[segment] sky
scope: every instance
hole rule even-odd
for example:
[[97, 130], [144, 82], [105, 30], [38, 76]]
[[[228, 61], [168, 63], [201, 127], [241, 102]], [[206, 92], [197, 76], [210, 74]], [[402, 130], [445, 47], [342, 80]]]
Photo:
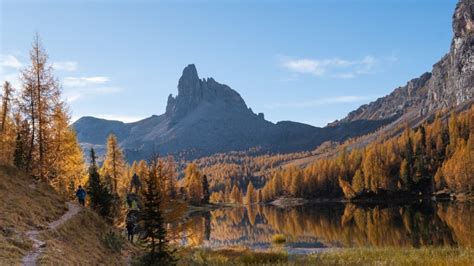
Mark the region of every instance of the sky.
[[432, 65], [448, 52], [452, 36], [451, 20], [456, 0], [351, 0], [235, 1], [227, 0], [191, 1], [59, 0], [0, 0], [0, 81], [10, 80], [16, 89], [21, 89], [18, 72], [29, 65], [28, 56], [34, 34], [38, 32], [59, 80], [73, 120], [86, 115], [129, 122], [164, 113], [168, 94], [177, 94], [177, 84], [184, 66], [194, 63], [201, 78], [211, 77], [239, 92], [248, 105], [256, 113], [263, 112], [266, 119], [274, 122], [289, 120], [320, 126], [341, 118], [359, 106], [389, 93], [396, 88], [432, 69]]

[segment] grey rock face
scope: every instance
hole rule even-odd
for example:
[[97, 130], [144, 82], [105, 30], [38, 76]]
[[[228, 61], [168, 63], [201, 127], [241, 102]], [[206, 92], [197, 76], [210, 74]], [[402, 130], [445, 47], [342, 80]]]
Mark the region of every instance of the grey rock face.
[[247, 107], [244, 101], [238, 93], [230, 88], [226, 85], [218, 83], [212, 78], [204, 79], [200, 80], [196, 68], [194, 64], [189, 64], [184, 70], [178, 84], [178, 94], [175, 98], [171, 95], [169, 96], [166, 110], [166, 114], [174, 122], [182, 118], [191, 111], [197, 108], [201, 103], [205, 102], [210, 103], [221, 102], [225, 103], [227, 108], [234, 109], [237, 111], [247, 111]]
[[419, 77], [408, 82], [405, 86], [395, 89], [392, 93], [369, 104], [365, 105], [350, 113], [343, 120], [332, 123], [331, 125], [338, 125], [342, 123], [359, 120], [359, 119], [376, 120], [393, 118], [397, 118], [408, 112], [416, 111], [420, 115], [424, 115], [431, 111], [435, 110], [451, 108], [466, 102], [472, 101], [474, 94], [474, 0], [461, 0], [457, 5], [453, 17], [453, 29], [454, 35], [449, 53], [434, 65], [431, 73], [426, 73]]
[[473, 98], [474, 92], [474, 0], [466, 0], [458, 2], [453, 18], [453, 27], [454, 37], [451, 44], [450, 52], [437, 63], [433, 67], [433, 76], [428, 85], [428, 97], [424, 107], [430, 110], [444, 108], [448, 108], [460, 104]]

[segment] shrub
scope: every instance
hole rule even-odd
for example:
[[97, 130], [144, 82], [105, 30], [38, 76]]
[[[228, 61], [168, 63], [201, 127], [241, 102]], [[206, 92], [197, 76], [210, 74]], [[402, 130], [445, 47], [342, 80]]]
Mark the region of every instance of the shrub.
[[286, 242], [286, 238], [285, 235], [281, 234], [277, 234], [273, 235], [272, 239], [272, 243], [277, 244], [282, 244]]
[[103, 240], [104, 245], [109, 249], [116, 253], [120, 252], [124, 244], [124, 240], [122, 236], [114, 231], [110, 230], [112, 231], [110, 231], [104, 235]]

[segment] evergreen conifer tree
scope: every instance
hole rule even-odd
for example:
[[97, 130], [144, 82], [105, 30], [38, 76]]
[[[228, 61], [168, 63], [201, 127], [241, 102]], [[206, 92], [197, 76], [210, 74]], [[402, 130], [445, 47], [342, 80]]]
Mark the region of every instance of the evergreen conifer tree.
[[89, 170], [88, 193], [91, 207], [102, 216], [110, 218], [112, 205], [112, 201], [113, 197], [106, 185], [101, 181], [96, 160], [96, 156], [93, 147], [90, 152], [90, 165]]
[[209, 185], [208, 180], [206, 175], [202, 175], [201, 179], [202, 183], [202, 190], [203, 188], [202, 196], [203, 194], [202, 203], [204, 204], [208, 204], [209, 202], [210, 194], [209, 189]]
[[148, 249], [148, 253], [142, 257], [142, 263], [146, 265], [166, 265], [175, 264], [175, 260], [173, 256], [174, 250], [169, 249], [169, 241], [167, 237], [167, 231], [164, 224], [164, 218], [160, 208], [163, 197], [161, 189], [158, 186], [158, 171], [157, 167], [158, 163], [158, 159], [156, 157], [151, 163], [149, 172], [147, 178], [145, 179], [146, 187], [144, 194], [144, 208], [141, 214], [141, 220], [143, 224], [144, 235], [143, 236], [144, 240], [146, 240]]

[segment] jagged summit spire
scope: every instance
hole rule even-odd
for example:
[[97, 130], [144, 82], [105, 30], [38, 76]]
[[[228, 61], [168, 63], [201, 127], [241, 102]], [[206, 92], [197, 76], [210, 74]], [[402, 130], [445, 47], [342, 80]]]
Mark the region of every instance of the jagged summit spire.
[[229, 110], [248, 109], [244, 101], [238, 93], [226, 85], [218, 83], [213, 78], [200, 79], [195, 64], [190, 64], [184, 68], [178, 83], [178, 95], [174, 97], [171, 94], [168, 98], [168, 102], [166, 110], [166, 114], [174, 120], [180, 119], [203, 102], [212, 103], [221, 102], [225, 104]]
[[200, 80], [198, 75], [197, 70], [194, 64], [190, 64], [184, 68], [181, 76], [178, 83], [178, 95], [188, 95], [192, 97], [196, 95], [192, 94], [197, 91], [195, 90], [200, 87]]
[[182, 77], [181, 78], [185, 77], [190, 78], [194, 78], [199, 79], [198, 75], [197, 70], [194, 64], [190, 64], [184, 68], [182, 73]]

